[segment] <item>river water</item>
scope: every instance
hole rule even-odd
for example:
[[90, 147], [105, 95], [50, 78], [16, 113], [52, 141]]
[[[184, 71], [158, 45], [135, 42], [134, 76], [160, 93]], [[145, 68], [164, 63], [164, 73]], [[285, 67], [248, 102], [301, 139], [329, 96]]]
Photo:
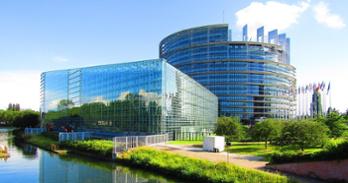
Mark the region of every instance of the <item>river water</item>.
[[0, 159], [0, 183], [64, 183], [139, 183], [162, 183], [183, 182], [181, 181], [159, 175], [152, 172], [145, 171], [105, 162], [101, 162], [76, 156], [71, 156], [71, 155], [64, 157], [48, 152], [27, 144], [19, 144], [14, 141], [10, 131], [5, 129], [0, 129], [0, 145], [6, 145], [9, 149], [10, 157], [7, 159]]

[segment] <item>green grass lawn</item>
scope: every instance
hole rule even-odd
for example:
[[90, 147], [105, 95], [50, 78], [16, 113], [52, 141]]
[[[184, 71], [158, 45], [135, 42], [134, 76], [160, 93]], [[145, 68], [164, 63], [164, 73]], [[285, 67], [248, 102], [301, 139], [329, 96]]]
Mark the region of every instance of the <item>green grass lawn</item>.
[[[281, 152], [299, 152], [301, 151], [297, 148], [288, 146], [281, 147], [281, 146], [272, 145], [268, 145], [268, 146], [267, 150], [264, 145], [264, 142], [234, 142], [233, 141], [232, 146], [226, 147], [225, 151], [232, 153], [247, 155], [251, 155], [264, 157], [266, 159], [264, 160], [269, 160], [271, 155], [274, 153]], [[168, 144], [175, 145], [191, 145], [195, 147], [202, 147], [203, 142], [201, 141], [169, 141]], [[320, 148], [308, 148], [304, 150], [304, 153], [311, 153], [323, 150]]]
[[[225, 150], [231, 153], [242, 154], [249, 155], [260, 156], [265, 158], [265, 160], [269, 160], [270, 156], [274, 153], [279, 152], [299, 152], [301, 151], [297, 148], [288, 146], [281, 147], [281, 146], [272, 145], [268, 145], [268, 146], [267, 150], [263, 142], [233, 142], [231, 146], [226, 148]], [[304, 150], [304, 153], [311, 153], [315, 152], [320, 151], [323, 149], [321, 148], [308, 148]]]

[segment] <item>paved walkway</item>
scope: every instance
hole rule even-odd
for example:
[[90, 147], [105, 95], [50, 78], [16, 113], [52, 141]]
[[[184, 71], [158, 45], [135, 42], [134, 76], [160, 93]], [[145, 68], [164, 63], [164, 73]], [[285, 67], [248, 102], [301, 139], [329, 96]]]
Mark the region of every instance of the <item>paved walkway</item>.
[[174, 145], [164, 144], [160, 144], [153, 147], [163, 150], [169, 151], [178, 154], [195, 158], [207, 159], [207, 160], [215, 162], [228, 162], [244, 167], [258, 169], [264, 169], [265, 167], [268, 162], [262, 160], [262, 157], [251, 156], [247, 155], [242, 155], [224, 152], [217, 153], [204, 151], [200, 148], [190, 146]]

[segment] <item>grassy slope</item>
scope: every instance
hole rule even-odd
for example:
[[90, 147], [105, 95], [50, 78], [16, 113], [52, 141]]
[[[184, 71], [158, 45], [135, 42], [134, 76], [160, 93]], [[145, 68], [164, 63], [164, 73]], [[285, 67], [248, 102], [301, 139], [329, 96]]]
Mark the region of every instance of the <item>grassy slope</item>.
[[79, 151], [84, 152], [94, 153], [98, 155], [102, 155], [103, 157], [107, 157], [111, 158], [112, 156], [113, 145], [113, 141], [109, 140], [86, 140], [84, 141], [69, 141], [62, 143], [63, 147], [66, 147], [70, 149], [74, 149]]
[[264, 172], [262, 171], [244, 168], [232, 164], [224, 163], [213, 163], [209, 161], [205, 160], [191, 158], [167, 152], [151, 149], [153, 148], [141, 147], [143, 148], [138, 148], [123, 154], [120, 159], [129, 162], [138, 166], [141, 166], [149, 169], [153, 169], [160, 172], [177, 176], [187, 179], [192, 180], [199, 182], [241, 182], [245, 183], [264, 182], [274, 183], [279, 182], [291, 182], [287, 177], [271, 173]]
[[58, 144], [58, 142], [49, 138], [39, 135], [31, 135], [33, 136], [29, 136], [26, 140], [27, 143], [28, 141], [28, 143], [36, 145], [44, 149], [49, 150], [51, 149], [51, 144], [59, 145]]

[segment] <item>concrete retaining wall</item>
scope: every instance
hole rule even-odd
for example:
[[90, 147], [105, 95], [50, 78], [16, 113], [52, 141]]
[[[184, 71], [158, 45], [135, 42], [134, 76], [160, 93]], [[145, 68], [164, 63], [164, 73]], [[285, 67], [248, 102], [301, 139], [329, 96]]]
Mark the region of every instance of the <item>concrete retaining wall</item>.
[[308, 176], [321, 179], [324, 180], [343, 180], [348, 182], [348, 159], [344, 159], [346, 160], [324, 161], [309, 162], [293, 163], [282, 164], [272, 165], [267, 165], [267, 167], [272, 169], [304, 176]]

